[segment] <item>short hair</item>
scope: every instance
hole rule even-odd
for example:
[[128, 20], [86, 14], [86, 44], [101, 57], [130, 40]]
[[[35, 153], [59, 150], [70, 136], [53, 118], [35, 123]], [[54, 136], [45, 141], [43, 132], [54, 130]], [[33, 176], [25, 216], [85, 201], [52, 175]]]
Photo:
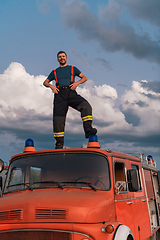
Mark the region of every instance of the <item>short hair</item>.
[[66, 56], [67, 58], [67, 56], [66, 52], [62, 51], [60, 51], [57, 53], [57, 57], [58, 59], [58, 55], [62, 53], [64, 53]]

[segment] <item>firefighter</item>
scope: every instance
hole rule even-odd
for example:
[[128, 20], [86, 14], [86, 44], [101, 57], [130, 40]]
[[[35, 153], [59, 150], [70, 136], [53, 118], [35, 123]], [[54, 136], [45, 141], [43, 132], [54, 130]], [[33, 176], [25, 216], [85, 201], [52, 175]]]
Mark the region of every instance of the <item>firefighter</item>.
[[[56, 69], [51, 72], [47, 78], [43, 83], [44, 87], [49, 87], [54, 93], [54, 97], [53, 120], [53, 129], [55, 141], [55, 148], [58, 149], [63, 148], [64, 140], [64, 133], [66, 116], [69, 106], [81, 112], [81, 117], [83, 122], [83, 126], [85, 133], [85, 138], [89, 138], [90, 135], [94, 135], [97, 133], [97, 129], [92, 127], [92, 121], [93, 119], [92, 114], [92, 110], [91, 106], [86, 99], [81, 96], [77, 94], [76, 89], [78, 85], [83, 83], [87, 81], [87, 77], [83, 74], [81, 72], [78, 68], [71, 66], [67, 65], [67, 55], [64, 51], [60, 51], [57, 55], [57, 59], [60, 66]], [[56, 87], [50, 83], [52, 80], [56, 80]], [[75, 76], [77, 76], [81, 79], [75, 82]]]

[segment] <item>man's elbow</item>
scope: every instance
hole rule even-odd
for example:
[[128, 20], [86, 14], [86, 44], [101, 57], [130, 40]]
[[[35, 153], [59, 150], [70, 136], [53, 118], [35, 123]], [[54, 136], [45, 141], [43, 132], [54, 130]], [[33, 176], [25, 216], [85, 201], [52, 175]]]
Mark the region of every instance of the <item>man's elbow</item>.
[[86, 76], [85, 77], [84, 82], [86, 82], [88, 80]]
[[43, 84], [46, 88], [48, 86], [47, 83], [48, 83], [47, 78], [43, 83]]
[[87, 77], [84, 75], [82, 76], [83, 82], [86, 82], [87, 81]]

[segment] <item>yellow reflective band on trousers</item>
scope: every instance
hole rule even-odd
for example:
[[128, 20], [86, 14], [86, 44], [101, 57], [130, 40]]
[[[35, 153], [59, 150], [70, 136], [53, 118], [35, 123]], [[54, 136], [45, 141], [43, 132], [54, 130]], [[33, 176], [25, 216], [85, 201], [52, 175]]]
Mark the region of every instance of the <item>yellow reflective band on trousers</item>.
[[64, 132], [54, 132], [54, 137], [64, 137]]
[[92, 122], [93, 118], [92, 115], [87, 115], [89, 116], [82, 117], [82, 120], [83, 122], [91, 120]]

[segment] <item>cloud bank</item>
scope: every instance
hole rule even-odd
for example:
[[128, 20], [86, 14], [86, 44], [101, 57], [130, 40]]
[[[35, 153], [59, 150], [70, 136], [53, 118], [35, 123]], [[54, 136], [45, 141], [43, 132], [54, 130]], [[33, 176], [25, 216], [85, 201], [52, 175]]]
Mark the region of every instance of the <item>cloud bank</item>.
[[[130, 90], [127, 90], [121, 98], [118, 97], [116, 89], [108, 85], [97, 86], [93, 85], [93, 81], [88, 80], [86, 84], [79, 87], [77, 91], [90, 102], [93, 108], [94, 125], [98, 130], [98, 136], [102, 145], [106, 148], [106, 142], [109, 147], [112, 143], [112, 148], [119, 149], [127, 148], [131, 146], [136, 149], [149, 147], [158, 152], [160, 143], [160, 84], [159, 82], [149, 82], [145, 80], [137, 81], [133, 81]], [[0, 76], [0, 81], [2, 84], [0, 90], [0, 125], [1, 147], [4, 148], [4, 143], [1, 139], [9, 139], [6, 143], [13, 149], [15, 141], [21, 142], [32, 136], [45, 148], [50, 140], [52, 135], [52, 121], [53, 93], [42, 85], [46, 77], [41, 75], [35, 76], [28, 74], [23, 65], [14, 61]], [[84, 136], [80, 114], [74, 110], [70, 109], [67, 116], [66, 127], [66, 131], [68, 139], [74, 139], [75, 143], [80, 135], [83, 142]], [[51, 149], [55, 146], [52, 144]]]

